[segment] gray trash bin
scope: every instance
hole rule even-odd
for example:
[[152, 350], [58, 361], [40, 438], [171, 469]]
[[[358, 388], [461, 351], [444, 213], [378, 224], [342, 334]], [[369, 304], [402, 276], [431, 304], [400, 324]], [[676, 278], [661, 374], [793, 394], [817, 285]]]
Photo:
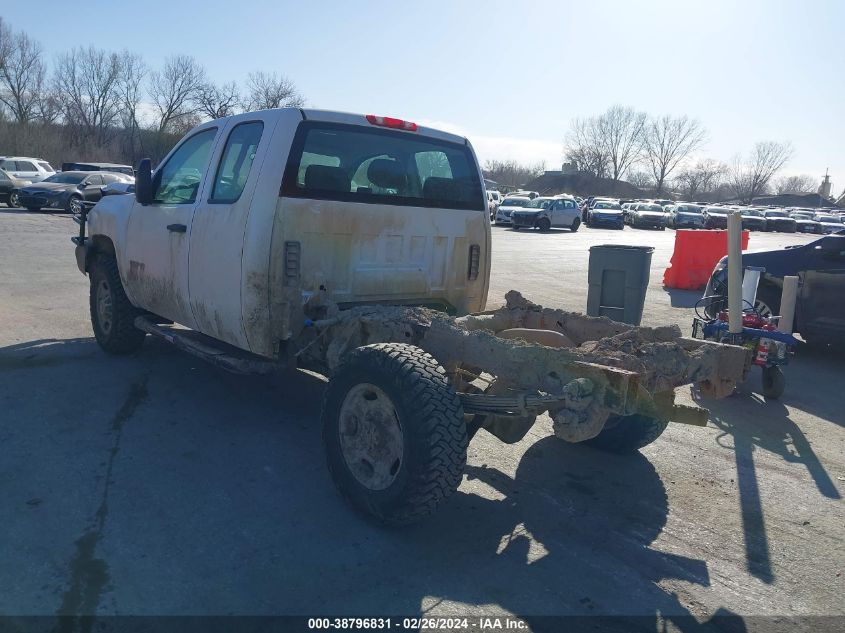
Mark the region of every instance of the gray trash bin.
[[650, 265], [654, 248], [646, 246], [598, 245], [590, 248], [588, 279], [589, 286], [587, 304], [587, 314], [591, 316], [606, 316], [613, 320], [639, 326], [641, 321], [646, 293], [650, 275]]

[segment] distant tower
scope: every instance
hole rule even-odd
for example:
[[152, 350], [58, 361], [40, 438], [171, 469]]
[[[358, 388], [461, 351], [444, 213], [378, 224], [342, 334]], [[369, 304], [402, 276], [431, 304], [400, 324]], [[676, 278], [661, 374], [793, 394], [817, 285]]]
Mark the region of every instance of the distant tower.
[[826, 173], [822, 182], [818, 189], [818, 194], [822, 197], [826, 199], [830, 198], [831, 187], [830, 176], [829, 178], [828, 170], [826, 170]]

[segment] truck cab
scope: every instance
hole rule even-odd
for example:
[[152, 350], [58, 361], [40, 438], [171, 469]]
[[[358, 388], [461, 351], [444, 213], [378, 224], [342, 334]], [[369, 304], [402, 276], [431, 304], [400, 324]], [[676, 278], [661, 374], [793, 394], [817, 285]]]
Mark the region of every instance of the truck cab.
[[77, 247], [80, 267], [89, 272], [96, 254], [113, 257], [127, 298], [134, 308], [174, 322], [241, 349], [271, 358], [304, 327], [303, 304], [318, 295], [342, 308], [365, 304], [426, 305], [459, 315], [483, 309], [486, 303], [490, 262], [490, 230], [482, 178], [472, 147], [464, 138], [387, 117], [287, 108], [247, 113], [205, 123], [190, 131], [146, 178], [141, 167], [135, 195], [104, 198], [87, 216], [89, 238]]

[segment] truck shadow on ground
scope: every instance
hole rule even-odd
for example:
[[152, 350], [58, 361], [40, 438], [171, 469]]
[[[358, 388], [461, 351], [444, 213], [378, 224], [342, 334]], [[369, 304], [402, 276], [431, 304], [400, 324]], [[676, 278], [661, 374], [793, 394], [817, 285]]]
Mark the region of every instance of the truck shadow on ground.
[[[502, 471], [509, 448], [481, 433], [471, 444], [471, 460], [463, 486], [428, 522], [401, 530], [380, 529], [348, 510], [335, 493], [325, 469], [318, 425], [324, 380], [302, 371], [271, 379], [229, 375], [152, 340], [135, 357], [113, 358], [100, 353], [92, 339], [34, 341], [0, 349], [0, 399], [17, 405], [4, 414], [8, 442], [31, 447], [30, 433], [60, 433], [60, 440], [43, 446], [46, 454], [17, 455], [36, 462], [39, 484], [10, 480], [0, 486], [0, 495], [19, 506], [4, 509], [29, 551], [42, 551], [45, 523], [64, 534], [53, 557], [86, 536], [62, 510], [69, 465], [91, 483], [90, 507], [73, 509], [100, 521], [97, 537], [81, 566], [76, 558], [53, 581], [59, 613], [284, 613], [347, 615], [465, 613], [464, 602], [483, 612], [507, 612], [526, 617], [536, 631], [597, 627], [599, 620], [547, 621], [542, 616], [637, 615], [636, 630], [662, 630], [667, 620], [686, 633], [712, 630], [713, 621], [700, 622], [688, 609], [688, 601], [658, 586], [668, 578], [707, 587], [710, 582], [706, 561], [664, 552], [650, 546], [665, 527], [669, 508], [665, 486], [645, 455], [615, 456], [568, 444], [550, 436], [540, 438], [519, 457], [514, 478]], [[72, 589], [91, 586], [88, 569], [96, 570], [99, 590], [72, 610]], [[722, 610], [718, 630], [745, 630], [743, 620]], [[602, 630], [632, 630], [632, 622], [612, 619], [602, 624]], [[108, 414], [90, 406], [92, 399], [115, 404]], [[115, 430], [116, 417], [121, 417], [118, 441], [102, 440]], [[39, 505], [27, 508], [25, 500], [37, 494]], [[97, 507], [108, 497], [107, 518]], [[28, 568], [37, 569], [43, 561], [29, 560]]]
[[702, 296], [702, 290], [686, 290], [667, 288], [664, 287], [664, 291], [669, 295], [671, 307], [682, 308], [694, 308]]

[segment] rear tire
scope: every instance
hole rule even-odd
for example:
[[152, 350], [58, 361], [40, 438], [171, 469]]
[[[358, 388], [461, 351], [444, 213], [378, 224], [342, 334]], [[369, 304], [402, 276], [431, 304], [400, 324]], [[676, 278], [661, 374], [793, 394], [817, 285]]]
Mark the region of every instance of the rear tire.
[[69, 198], [67, 203], [65, 209], [68, 213], [79, 214], [82, 210], [82, 197], [74, 195]]
[[426, 352], [412, 345], [388, 343], [357, 348], [348, 355], [332, 377], [325, 393], [322, 412], [322, 434], [329, 471], [340, 494], [355, 510], [389, 525], [403, 525], [416, 522], [432, 514], [443, 501], [454, 493], [461, 481], [467, 458], [467, 430], [460, 401], [440, 364]]
[[570, 231], [574, 233], [575, 232], [577, 232], [580, 226], [580, 220], [577, 218], [575, 218], [572, 223], [570, 227]]
[[141, 312], [129, 302], [123, 288], [115, 259], [106, 255], [98, 255], [89, 271], [90, 281], [90, 298], [89, 302], [92, 325], [96, 339], [101, 348], [108, 353], [120, 355], [136, 352], [143, 344], [146, 334], [134, 326], [134, 320]]
[[597, 436], [582, 443], [604, 451], [622, 454], [634, 452], [656, 440], [666, 429], [668, 422], [638, 414], [626, 416], [612, 416], [608, 419], [606, 427]]
[[7, 203], [10, 208], [19, 208], [20, 206], [19, 196], [16, 192], [12, 192], [9, 197], [8, 203]]

